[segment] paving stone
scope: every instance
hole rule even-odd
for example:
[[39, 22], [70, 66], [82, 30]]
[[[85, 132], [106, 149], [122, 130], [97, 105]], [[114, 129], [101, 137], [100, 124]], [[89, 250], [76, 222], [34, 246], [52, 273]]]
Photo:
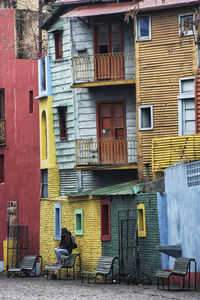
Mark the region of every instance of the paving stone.
[[7, 299], [34, 300], [42, 300], [57, 299], [61, 300], [88, 299], [100, 299], [129, 300], [181, 300], [200, 299], [200, 291], [195, 292], [193, 291], [182, 291], [178, 290], [168, 291], [157, 290], [156, 286], [125, 284], [114, 284], [90, 283], [81, 283], [80, 280], [48, 280], [44, 277], [28, 278], [12, 277], [8, 278], [1, 275], [0, 278], [0, 299], [7, 300]]

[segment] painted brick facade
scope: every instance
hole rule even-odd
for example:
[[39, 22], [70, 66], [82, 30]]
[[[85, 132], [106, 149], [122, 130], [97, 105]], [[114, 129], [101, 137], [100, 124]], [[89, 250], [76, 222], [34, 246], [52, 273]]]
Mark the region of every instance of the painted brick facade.
[[49, 198], [56, 197], [58, 197], [60, 193], [60, 182], [59, 169], [57, 165], [50, 165], [48, 169], [48, 194]]
[[[120, 224], [118, 224], [118, 211], [127, 210], [131, 211], [131, 217], [137, 217], [136, 204], [143, 203], [145, 204], [146, 218], [146, 223], [147, 237], [143, 238], [139, 238], [139, 251], [140, 265], [143, 272], [149, 276], [153, 276], [157, 270], [161, 268], [161, 258], [160, 253], [156, 250], [156, 246], [160, 244], [159, 229], [158, 225], [157, 202], [157, 197], [156, 193], [148, 193], [144, 194], [139, 194], [135, 196], [120, 196], [112, 197], [112, 201], [110, 202], [111, 212], [111, 240], [109, 241], [102, 242], [102, 255], [119, 255], [119, 228]], [[131, 233], [134, 235], [134, 232]]]
[[161, 269], [161, 256], [158, 250], [156, 250], [156, 246], [160, 244], [160, 240], [158, 220], [157, 203], [157, 193], [147, 193], [145, 194], [138, 194], [135, 198], [137, 203], [145, 203], [146, 224], [146, 228], [147, 236], [144, 238], [139, 238], [139, 248], [140, 262], [141, 268], [143, 272], [150, 276], [154, 276], [157, 270]]
[[54, 206], [57, 202], [62, 204], [62, 227], [65, 227], [74, 234], [75, 232], [75, 226], [74, 209], [83, 209], [84, 219], [84, 234], [81, 236], [76, 236], [76, 241], [78, 248], [74, 250], [74, 253], [79, 253], [81, 257], [82, 265], [82, 270], [94, 270], [98, 259], [101, 255], [100, 226], [100, 203], [98, 199], [90, 200], [70, 201], [65, 197], [59, 197], [61, 198], [47, 199], [41, 199], [41, 207], [40, 214], [41, 221], [40, 230], [41, 234], [40, 239], [40, 253], [43, 258], [43, 265], [49, 264], [55, 261], [55, 257], [54, 248], [58, 245], [59, 241], [54, 240]]

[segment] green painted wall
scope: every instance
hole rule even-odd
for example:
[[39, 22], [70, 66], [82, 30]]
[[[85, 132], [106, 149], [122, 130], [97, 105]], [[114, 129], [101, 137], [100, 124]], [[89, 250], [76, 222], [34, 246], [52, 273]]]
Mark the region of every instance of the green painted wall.
[[[140, 194], [131, 196], [117, 196], [110, 198], [111, 220], [111, 240], [109, 241], [102, 242], [102, 255], [119, 255], [119, 241], [118, 234], [119, 236], [118, 215], [118, 210], [132, 210], [131, 216], [136, 217], [137, 212], [136, 207], [138, 203], [145, 203], [146, 223], [146, 228], [147, 236], [139, 239], [139, 249], [140, 265], [143, 272], [151, 277], [155, 275], [156, 271], [161, 268], [161, 258], [160, 253], [156, 250], [156, 246], [160, 244], [159, 230], [157, 210], [157, 193], [148, 193], [144, 194]], [[134, 229], [133, 229], [131, 234], [134, 234]]]
[[142, 271], [150, 276], [154, 276], [158, 269], [162, 269], [161, 262], [161, 258], [160, 251], [156, 250], [156, 246], [160, 244], [159, 226], [158, 222], [157, 203], [157, 193], [147, 193], [145, 194], [140, 194], [136, 195], [136, 199], [137, 203], [145, 203], [146, 224], [146, 228], [147, 236], [139, 239], [140, 262], [141, 267]]

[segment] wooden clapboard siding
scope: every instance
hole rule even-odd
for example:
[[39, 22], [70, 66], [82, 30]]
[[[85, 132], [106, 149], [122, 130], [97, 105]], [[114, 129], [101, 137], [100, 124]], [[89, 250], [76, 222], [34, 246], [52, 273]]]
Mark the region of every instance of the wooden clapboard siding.
[[[54, 126], [56, 149], [56, 159], [60, 170], [73, 168], [75, 159], [74, 142], [74, 105], [72, 92], [70, 87], [72, 82], [71, 65], [70, 26], [70, 21], [66, 18], [59, 18], [54, 24], [51, 28], [51, 31], [57, 29], [63, 30], [63, 60], [55, 61], [55, 56], [54, 37], [53, 33], [48, 33], [48, 48], [51, 61], [52, 90], [53, 100]], [[66, 118], [67, 122], [67, 140], [60, 140], [60, 131], [59, 122], [58, 107], [60, 106], [67, 106], [67, 114]]]
[[196, 120], [196, 133], [200, 133], [200, 71], [198, 71], [196, 78], [196, 82], [195, 89], [196, 87], [195, 104]]
[[153, 130], [145, 131], [138, 131], [139, 174], [141, 179], [145, 177], [145, 164], [151, 164], [152, 160], [151, 157], [152, 139], [167, 136], [178, 136], [178, 102], [177, 98], [179, 93], [179, 78], [194, 77], [197, 71], [197, 55], [193, 37], [191, 36], [180, 38], [179, 33], [178, 15], [184, 13], [193, 11], [193, 9], [186, 8], [188, 10], [176, 9], [165, 11], [152, 12], [152, 41], [136, 42], [136, 68], [137, 116], [138, 118], [138, 107], [142, 105], [153, 105]]

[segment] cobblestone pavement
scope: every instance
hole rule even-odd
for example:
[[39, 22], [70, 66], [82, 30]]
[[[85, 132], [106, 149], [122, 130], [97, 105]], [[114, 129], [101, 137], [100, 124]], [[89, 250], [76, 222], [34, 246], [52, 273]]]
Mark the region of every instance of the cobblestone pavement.
[[107, 300], [111, 299], [118, 300], [160, 300], [158, 299], [165, 300], [170, 299], [175, 300], [179, 300], [183, 299], [187, 300], [192, 299], [200, 299], [200, 291], [195, 292], [193, 291], [164, 291], [160, 290], [158, 291], [156, 286], [138, 285], [115, 284], [89, 283], [81, 283], [80, 280], [48, 280], [43, 277], [29, 278], [12, 277], [8, 278], [4, 276], [0, 276], [0, 299], [10, 300], [11, 299], [30, 300], [57, 299], [61, 300], [65, 299], [69, 300], [76, 299], [103, 299]]

